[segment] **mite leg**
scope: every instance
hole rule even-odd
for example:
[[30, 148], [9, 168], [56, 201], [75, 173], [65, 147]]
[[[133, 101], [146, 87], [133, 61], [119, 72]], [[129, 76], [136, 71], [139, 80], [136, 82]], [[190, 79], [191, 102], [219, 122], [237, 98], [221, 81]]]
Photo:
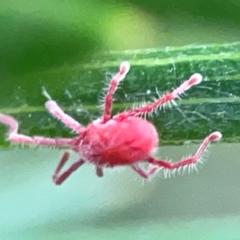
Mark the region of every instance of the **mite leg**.
[[42, 91], [44, 93], [42, 94], [48, 98], [48, 100], [45, 104], [46, 109], [57, 119], [61, 121], [64, 125], [71, 129], [75, 132], [79, 134], [83, 132], [85, 128], [78, 122], [74, 119], [65, 113], [63, 111], [57, 104], [56, 102], [52, 100], [50, 96], [45, 89], [44, 87]]
[[64, 166], [68, 160], [70, 155], [68, 152], [64, 152], [64, 153], [57, 166], [54, 172], [53, 177], [59, 174], [61, 170]]
[[188, 80], [184, 82], [177, 88], [173, 91], [164, 95], [155, 101], [151, 103], [142, 106], [134, 109], [131, 109], [122, 113], [120, 113], [113, 118], [118, 118], [123, 119], [132, 116], [136, 116], [145, 114], [150, 113], [168, 104], [170, 105], [171, 103], [176, 104], [173, 99], [179, 98], [185, 92], [193, 86], [199, 84], [202, 80], [202, 76], [197, 73], [193, 75]]
[[96, 174], [98, 177], [102, 177], [103, 175], [103, 169], [101, 167], [97, 166], [96, 167]]
[[146, 179], [152, 176], [159, 168], [159, 166], [154, 165], [156, 166], [150, 165], [148, 169], [149, 170], [144, 170], [140, 168], [137, 164], [135, 164], [130, 167], [142, 177]]
[[120, 81], [124, 79], [130, 68], [130, 64], [127, 62], [123, 62], [120, 67], [119, 70], [119, 72], [111, 79], [109, 87], [107, 92], [104, 98], [104, 106], [103, 119], [103, 123], [107, 122], [110, 118], [111, 120], [111, 114], [113, 98], [113, 94], [114, 94], [117, 88]]
[[168, 174], [169, 170], [179, 169], [183, 167], [195, 168], [198, 163], [201, 162], [201, 156], [202, 154], [210, 143], [213, 141], [215, 141], [219, 140], [222, 136], [220, 132], [213, 132], [208, 136], [206, 137], [200, 146], [195, 154], [195, 155], [192, 156], [182, 160], [175, 163], [167, 162], [169, 161], [159, 160], [155, 160], [154, 158], [150, 157], [148, 160], [148, 162], [154, 165], [161, 167], [166, 170], [166, 174], [167, 172]]
[[62, 157], [52, 177], [53, 180], [56, 185], [60, 185], [61, 184], [75, 171], [81, 166], [85, 163], [85, 161], [81, 159], [78, 161], [72, 164], [67, 170], [62, 173], [60, 173], [61, 170], [69, 158], [69, 153], [67, 152], [65, 152]]
[[0, 114], [0, 122], [8, 126], [9, 127], [9, 131], [7, 139], [11, 142], [14, 143], [31, 144], [38, 145], [51, 146], [62, 147], [66, 146], [67, 147], [71, 146], [72, 139], [64, 138], [56, 138], [58, 139], [40, 137], [40, 136], [31, 137], [24, 135], [18, 133], [18, 123], [15, 119], [10, 116], [2, 114]]

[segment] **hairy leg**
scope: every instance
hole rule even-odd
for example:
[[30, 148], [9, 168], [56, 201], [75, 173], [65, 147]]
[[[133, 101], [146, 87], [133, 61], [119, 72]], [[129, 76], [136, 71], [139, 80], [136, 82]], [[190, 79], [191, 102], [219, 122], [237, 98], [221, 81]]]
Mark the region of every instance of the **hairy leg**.
[[62, 147], [67, 146], [71, 146], [72, 139], [64, 138], [55, 138], [57, 139], [50, 138], [46, 138], [38, 136], [31, 137], [24, 135], [18, 133], [18, 122], [12, 117], [4, 114], [0, 114], [0, 122], [8, 126], [9, 128], [9, 132], [7, 138], [10, 142], [14, 143], [31, 144], [38, 145], [51, 146]]
[[120, 81], [124, 79], [130, 68], [130, 66], [128, 62], [123, 62], [120, 67], [119, 70], [119, 72], [111, 79], [108, 90], [104, 99], [104, 106], [103, 119], [103, 123], [107, 122], [110, 118], [111, 120], [111, 114], [113, 98], [113, 94], [114, 94], [117, 88]]
[[64, 125], [71, 129], [75, 132], [79, 134], [83, 132], [85, 128], [78, 122], [74, 119], [65, 113], [63, 111], [57, 104], [56, 102], [52, 100], [50, 96], [45, 89], [44, 87], [42, 91], [44, 93], [42, 94], [48, 98], [48, 100], [45, 104], [46, 109], [56, 118], [61, 121]]
[[148, 178], [152, 176], [159, 168], [159, 166], [156, 166], [150, 165], [148, 169], [146, 170], [141, 169], [137, 164], [135, 164], [130, 167], [142, 177], [147, 179]]
[[172, 163], [167, 161], [161, 160], [157, 160], [151, 157], [148, 160], [148, 162], [154, 165], [156, 165], [163, 168], [163, 169], [170, 170], [179, 169], [183, 167], [187, 167], [187, 166], [191, 168], [195, 168], [196, 164], [200, 162], [201, 162], [201, 157], [202, 153], [206, 150], [207, 146], [213, 141], [215, 141], [219, 140], [222, 136], [220, 132], [213, 132], [208, 136], [206, 137], [194, 155], [185, 159], [182, 160], [175, 163]]
[[81, 159], [78, 161], [72, 164], [67, 170], [62, 173], [60, 173], [61, 170], [69, 158], [69, 153], [67, 152], [65, 152], [62, 157], [52, 177], [53, 180], [56, 185], [60, 185], [75, 171], [81, 166], [85, 163], [85, 161]]
[[193, 86], [199, 84], [202, 80], [202, 76], [197, 73], [193, 75], [188, 80], [184, 82], [177, 88], [173, 91], [164, 95], [152, 103], [133, 109], [120, 113], [113, 118], [123, 119], [132, 116], [136, 116], [153, 112], [153, 111], [166, 105], [167, 104], [175, 103], [174, 99], [178, 98], [185, 92]]

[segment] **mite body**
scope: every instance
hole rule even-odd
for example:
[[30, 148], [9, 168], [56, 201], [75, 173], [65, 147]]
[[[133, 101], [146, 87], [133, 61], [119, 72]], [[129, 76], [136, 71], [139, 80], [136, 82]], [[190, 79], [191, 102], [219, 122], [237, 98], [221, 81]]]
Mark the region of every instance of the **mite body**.
[[82, 154], [83, 158], [99, 166], [112, 167], [120, 165], [128, 165], [139, 161], [140, 159], [144, 161], [150, 156], [153, 149], [157, 147], [158, 143], [158, 135], [154, 126], [149, 122], [143, 119], [135, 117], [131, 117], [121, 120], [111, 119], [105, 123], [102, 124], [97, 121], [89, 125], [81, 136], [74, 145], [78, 146], [73, 150]]
[[[36, 136], [32, 137], [24, 135], [18, 133], [18, 122], [10, 116], [4, 114], [0, 114], [0, 122], [9, 127], [8, 140], [13, 143], [29, 144], [59, 147], [63, 147], [71, 149], [79, 154], [80, 159], [74, 163], [66, 170], [61, 172], [63, 167], [69, 158], [69, 153], [65, 151], [53, 175], [53, 181], [58, 185], [65, 181], [70, 175], [86, 162], [89, 162], [95, 165], [97, 176], [103, 176], [103, 168], [108, 167], [125, 166], [129, 166], [143, 178], [148, 178], [156, 173], [157, 170], [163, 169], [167, 174], [178, 169], [188, 167], [191, 169], [196, 169], [197, 164], [201, 162], [201, 155], [209, 144], [213, 141], [221, 139], [221, 132], [214, 132], [206, 137], [194, 155], [174, 163], [167, 161], [153, 158], [152, 154], [158, 145], [158, 134], [153, 124], [140, 117], [152, 112], [172, 102], [191, 87], [201, 82], [202, 78], [200, 74], [194, 74], [177, 88], [171, 92], [167, 93], [152, 103], [146, 104], [137, 108], [133, 108], [113, 116], [111, 112], [113, 100], [113, 95], [117, 88], [119, 83], [124, 79], [130, 68], [129, 62], [123, 62], [120, 67], [119, 72], [114, 76], [110, 82], [109, 87], [104, 99], [104, 107], [102, 116], [85, 127], [68, 115], [63, 112], [56, 102], [54, 102], [44, 88], [43, 93], [48, 99], [45, 105], [49, 112], [66, 126], [76, 133], [76, 138], [48, 138]], [[150, 167], [146, 170], [142, 169], [138, 164], [142, 162], [148, 162]]]

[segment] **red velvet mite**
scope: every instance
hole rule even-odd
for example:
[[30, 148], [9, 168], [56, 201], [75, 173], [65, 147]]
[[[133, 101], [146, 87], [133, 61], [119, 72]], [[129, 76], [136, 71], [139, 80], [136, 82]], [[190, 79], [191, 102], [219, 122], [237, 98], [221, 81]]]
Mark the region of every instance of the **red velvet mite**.
[[[154, 102], [130, 109], [112, 116], [111, 109], [112, 111], [113, 96], [120, 82], [124, 79], [130, 68], [129, 62], [123, 62], [120, 67], [119, 71], [111, 80], [108, 89], [104, 98], [104, 107], [102, 116], [85, 127], [68, 115], [63, 112], [56, 102], [51, 99], [45, 89], [43, 93], [48, 99], [45, 106], [50, 113], [67, 127], [76, 133], [76, 137], [72, 138], [48, 138], [37, 136], [32, 137], [24, 135], [18, 133], [18, 123], [15, 119], [8, 115], [0, 114], [0, 122], [8, 126], [9, 130], [7, 140], [13, 143], [30, 144], [46, 146], [63, 147], [71, 149], [79, 154], [80, 158], [65, 171], [61, 172], [62, 169], [69, 157], [69, 153], [65, 151], [53, 175], [53, 180], [55, 184], [59, 185], [68, 178], [70, 174], [87, 162], [91, 163], [95, 166], [97, 176], [103, 176], [103, 168], [122, 166], [129, 166], [143, 178], [148, 178], [156, 173], [158, 170], [163, 169], [167, 174], [175, 170], [187, 167], [196, 169], [196, 165], [201, 161], [201, 156], [210, 142], [218, 140], [222, 137], [221, 132], [214, 132], [206, 137], [194, 155], [174, 163], [164, 160], [156, 159], [152, 156], [153, 150], [157, 148], [158, 144], [158, 134], [154, 125], [145, 119], [140, 117], [152, 112], [169, 104], [193, 86], [202, 82], [202, 76], [197, 73], [193, 75], [186, 81], [173, 91], [162, 96]], [[138, 164], [142, 162], [146, 162], [150, 164], [147, 170], [142, 169]]]

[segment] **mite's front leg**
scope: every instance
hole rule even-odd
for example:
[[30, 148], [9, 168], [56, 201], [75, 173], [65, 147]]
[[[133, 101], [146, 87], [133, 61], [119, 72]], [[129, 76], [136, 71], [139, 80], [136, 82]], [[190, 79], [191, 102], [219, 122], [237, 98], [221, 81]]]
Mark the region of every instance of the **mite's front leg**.
[[134, 109], [131, 109], [122, 113], [117, 114], [114, 118], [117, 119], [124, 119], [133, 116], [138, 116], [153, 112], [167, 105], [168, 104], [170, 105], [171, 103], [176, 104], [174, 101], [176, 98], [180, 98], [180, 96], [188, 90], [195, 85], [199, 84], [202, 80], [202, 76], [200, 74], [196, 73], [197, 74], [192, 75], [188, 80], [184, 82], [177, 88], [171, 92], [165, 94], [158, 99], [153, 102]]
[[65, 164], [69, 158], [69, 153], [65, 152], [60, 161], [53, 175], [53, 180], [56, 185], [60, 185], [75, 171], [81, 166], [85, 163], [85, 161], [81, 159], [78, 161], [72, 164], [67, 170], [62, 173], [60, 173], [60, 172], [62, 168]]
[[18, 133], [18, 122], [12, 117], [4, 114], [0, 114], [0, 122], [8, 126], [9, 128], [9, 132], [7, 138], [10, 142], [14, 143], [29, 144], [41, 145], [50, 146], [62, 147], [66, 146], [67, 147], [71, 146], [72, 139], [64, 138], [60, 138], [54, 139], [50, 138], [38, 137], [40, 136], [31, 137], [24, 135]]
[[103, 119], [103, 123], [106, 123], [110, 118], [111, 120], [111, 115], [113, 99], [113, 95], [115, 92], [121, 80], [122, 81], [124, 79], [130, 68], [130, 66], [129, 62], [123, 62], [120, 67], [119, 70], [119, 71], [111, 80], [109, 85], [108, 90], [104, 98], [104, 106]]
[[54, 100], [52, 100], [50, 96], [47, 92], [45, 88], [43, 87], [42, 91], [44, 96], [47, 97], [48, 101], [45, 104], [45, 106], [50, 113], [56, 118], [61, 121], [64, 125], [71, 129], [75, 132], [79, 134], [81, 134], [85, 129], [81, 124], [71, 117], [65, 113], [63, 111], [57, 104]]

